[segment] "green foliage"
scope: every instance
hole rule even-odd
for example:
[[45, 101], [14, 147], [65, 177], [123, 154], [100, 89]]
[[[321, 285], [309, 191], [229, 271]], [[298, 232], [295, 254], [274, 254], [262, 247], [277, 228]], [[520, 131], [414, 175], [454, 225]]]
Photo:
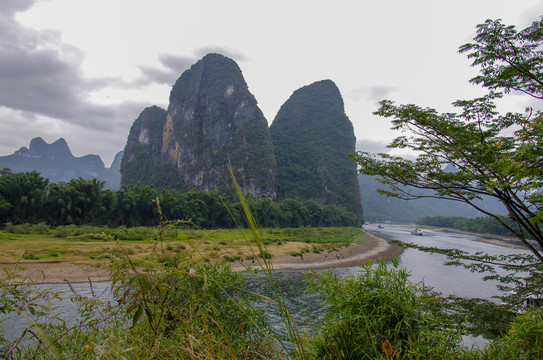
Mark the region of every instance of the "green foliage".
[[383, 261], [377, 265], [369, 264], [362, 266], [358, 275], [343, 279], [331, 272], [323, 274], [319, 273], [308, 275], [312, 291], [316, 291], [322, 296], [325, 306], [325, 313], [321, 329], [311, 340], [313, 347], [313, 359], [377, 359], [381, 358], [410, 359], [414, 358], [437, 359], [458, 358], [460, 336], [454, 328], [435, 315], [427, 306], [428, 299], [422, 296], [423, 284], [414, 284], [409, 281], [409, 273], [405, 270], [397, 269], [398, 261], [394, 261], [392, 268]]
[[260, 259], [261, 258], [266, 259], [271, 259], [272, 257], [272, 256], [268, 251], [264, 251], [259, 254]]
[[475, 218], [455, 217], [433, 216], [426, 216], [417, 219], [415, 223], [418, 225], [422, 225], [456, 229], [462, 231], [474, 232], [481, 234], [491, 234], [503, 236], [513, 236], [515, 235], [501, 224], [506, 223], [510, 228], [514, 227], [513, 221], [505, 216], [499, 216], [500, 220], [499, 221], [492, 217], [479, 217]]
[[[151, 358], [160, 359], [187, 358], [256, 359], [281, 357], [269, 336], [271, 330], [262, 311], [254, 307], [254, 298], [241, 289], [244, 278], [240, 273], [233, 273], [225, 263], [195, 262], [187, 251], [179, 251], [173, 257], [157, 250], [163, 246], [156, 246], [157, 251], [148, 259], [135, 263], [120, 244], [118, 250], [111, 253], [113, 262], [111, 272], [115, 305], [111, 306], [92, 296], [81, 296], [73, 287], [71, 301], [80, 304], [79, 320], [74, 327], [58, 320], [62, 314], [48, 302], [51, 298], [60, 301], [60, 294], [43, 291], [31, 284], [24, 284], [15, 272], [7, 269], [0, 279], [0, 312], [4, 314], [15, 313], [29, 319], [31, 325], [20, 334], [12, 334], [15, 340], [9, 341], [4, 339], [0, 340], [0, 356], [7, 359], [46, 358], [73, 358], [84, 359], [107, 358]], [[156, 240], [158, 245], [173, 224], [156, 228]]]
[[[518, 32], [512, 27], [490, 20], [479, 26], [474, 42], [461, 47], [459, 51], [468, 53], [468, 58], [474, 59], [473, 66], [480, 66], [480, 75], [471, 80], [490, 89], [487, 95], [471, 100], [458, 100], [452, 104], [459, 109], [458, 113], [439, 113], [435, 110], [414, 105], [395, 105], [392, 101], [384, 100], [376, 114], [392, 119], [393, 129], [412, 134], [396, 138], [388, 147], [412, 150], [419, 156], [413, 161], [387, 154], [370, 154], [362, 151], [353, 156], [364, 174], [381, 177], [382, 182], [390, 187], [384, 194], [405, 199], [432, 197], [457, 201], [465, 203], [494, 218], [504, 227], [515, 235], [537, 258], [539, 262], [543, 262], [543, 234], [542, 223], [543, 179], [541, 169], [543, 154], [543, 114], [540, 110], [528, 109], [525, 114], [508, 113], [502, 116], [496, 111], [495, 100], [505, 95], [495, 90], [503, 89], [505, 94], [512, 90], [520, 91], [539, 99], [543, 98], [543, 83], [540, 79], [542, 58], [540, 47], [543, 42], [543, 20], [537, 21], [527, 28]], [[502, 221], [499, 215], [480, 206], [479, 201], [484, 196], [493, 198], [503, 203], [515, 226]], [[432, 195], [421, 194], [418, 189], [432, 190]], [[456, 171], [447, 171], [446, 165], [453, 165]], [[535, 247], [528, 239], [535, 240]]]
[[[408, 271], [398, 269], [398, 260], [389, 265], [384, 262], [364, 265], [357, 274], [344, 279], [332, 273], [311, 273], [307, 276], [311, 289], [323, 300], [324, 314], [314, 324], [305, 340], [301, 338], [286, 306], [287, 302], [280, 297], [270, 298], [243, 290], [243, 274], [232, 272], [227, 263], [194, 262], [189, 253], [181, 251], [172, 256], [162, 252], [162, 237], [175, 223], [156, 228], [157, 251], [148, 259], [134, 262], [121, 245], [112, 255], [112, 277], [114, 285], [114, 304], [103, 303], [94, 293], [84, 296], [73, 289], [70, 301], [79, 304], [78, 323], [72, 326], [61, 321], [61, 294], [43, 290], [16, 274], [20, 267], [4, 268], [0, 283], [0, 313], [25, 317], [30, 323], [22, 332], [0, 340], [0, 356], [5, 359], [54, 358], [94, 359], [99, 358], [170, 359], [174, 358], [267, 359], [477, 359], [541, 359], [543, 348], [543, 319], [540, 310], [531, 310], [504, 324], [502, 308], [488, 302], [484, 312], [476, 304], [454, 301], [455, 307], [445, 304], [421, 283], [410, 283]], [[496, 323], [509, 331], [501, 330], [484, 350], [460, 348], [460, 322], [470, 330], [486, 326], [490, 332]], [[295, 348], [285, 346], [283, 337], [271, 329], [262, 311], [255, 306], [255, 296], [279, 306], [288, 324], [290, 340]], [[273, 272], [264, 272], [263, 279], [272, 287], [276, 286]]]
[[362, 213], [356, 176], [355, 163], [346, 156], [355, 150], [355, 139], [351, 123], [344, 112], [342, 99], [338, 89], [332, 81], [324, 80], [296, 90], [280, 109], [270, 128], [277, 163], [278, 197], [282, 199], [292, 198], [315, 199], [322, 203], [339, 205], [360, 216]]
[[507, 26], [499, 20], [487, 20], [484, 24], [477, 25], [477, 35], [472, 43], [466, 44], [460, 47], [460, 53], [468, 53], [468, 58], [473, 60], [472, 66], [480, 66], [480, 74], [469, 81], [493, 90], [503, 89], [506, 94], [512, 90], [519, 91], [539, 99], [543, 99], [542, 87], [543, 69], [542, 65], [543, 59], [543, 53], [540, 48], [543, 35], [543, 20], [536, 21], [523, 30], [517, 31], [514, 26]]
[[481, 353], [481, 359], [504, 359], [539, 359], [543, 358], [543, 313], [538, 309], [532, 309], [526, 313], [518, 316], [511, 325], [506, 335], [489, 344]]
[[22, 259], [33, 260], [37, 260], [40, 258], [32, 253], [23, 253], [21, 257], [22, 257]]
[[425, 296], [434, 296], [437, 300], [429, 304], [436, 313], [456, 324], [462, 324], [463, 330], [473, 336], [482, 336], [487, 339], [496, 339], [502, 336], [506, 335], [516, 314], [508, 304], [498, 304], [488, 300], [476, 298], [463, 298], [451, 295], [446, 297], [426, 291]]
[[[123, 305], [127, 316], [131, 323], [130, 333], [142, 336], [143, 353], [148, 357], [159, 355], [171, 358], [181, 356], [193, 347], [197, 358], [209, 351], [215, 357], [242, 358], [254, 352], [259, 354], [270, 352], [273, 348], [266, 340], [266, 321], [261, 311], [252, 306], [250, 300], [237, 290], [243, 281], [241, 275], [232, 273], [224, 263], [212, 264], [206, 262], [199, 264], [194, 263], [186, 253], [180, 253], [173, 257], [163, 257], [160, 262], [147, 262], [143, 264], [145, 272], [138, 272], [134, 264], [122, 262], [114, 268], [112, 277], [117, 300]], [[123, 269], [123, 264], [131, 269], [130, 273]], [[269, 348], [262, 348], [262, 344], [267, 344]], [[165, 347], [163, 343], [174, 345]]]
[[[499, 288], [510, 293], [502, 299], [512, 307], [500, 308], [504, 323], [491, 331], [483, 328], [497, 315], [497, 308], [489, 304], [474, 304], [474, 299], [456, 299], [452, 302], [456, 314], [466, 314], [474, 331], [494, 335], [502, 334], [512, 309], [521, 310], [520, 302], [528, 296], [541, 296], [542, 282], [543, 245], [542, 220], [543, 180], [541, 170], [543, 131], [543, 114], [540, 110], [528, 108], [525, 114], [497, 114], [494, 102], [512, 90], [522, 92], [539, 100], [543, 99], [543, 85], [541, 78], [543, 31], [543, 20], [535, 21], [531, 26], [519, 31], [498, 21], [489, 20], [477, 27], [477, 35], [473, 42], [462, 46], [459, 51], [468, 53], [468, 58], [473, 59], [472, 65], [480, 68], [480, 75], [470, 80], [491, 90], [486, 96], [471, 100], [460, 100], [452, 104], [461, 110], [457, 113], [439, 114], [436, 110], [412, 105], [396, 105], [390, 101], [383, 101], [377, 115], [392, 118], [394, 129], [410, 132], [412, 136], [402, 136], [395, 139], [389, 147], [415, 150], [419, 155], [415, 162], [384, 154], [359, 153], [356, 158], [365, 174], [382, 176], [385, 184], [391, 186], [382, 193], [401, 198], [409, 199], [421, 197], [418, 189], [433, 190], [433, 197], [463, 202], [479, 210], [493, 219], [455, 222], [458, 227], [476, 226], [475, 231], [496, 232], [496, 223], [517, 238], [533, 255], [506, 255], [470, 254], [462, 250], [428, 248], [417, 246], [418, 250], [442, 253], [448, 257], [450, 265], [463, 266], [473, 271], [487, 274], [483, 278], [500, 281]], [[523, 342], [538, 344], [528, 337], [515, 343], [514, 337], [509, 333], [498, 340], [495, 348], [483, 358], [538, 358], [521, 346], [516, 346]], [[491, 197], [503, 203], [508, 210], [508, 218], [480, 206], [478, 202], [484, 196]], [[529, 329], [531, 320], [523, 323], [524, 330]], [[448, 171], [445, 165], [453, 165], [456, 171]], [[444, 223], [449, 221], [438, 218], [431, 221]], [[475, 315], [464, 312], [471, 307]]]
[[0, 196], [2, 200], [3, 218], [0, 219], [2, 223], [9, 222], [41, 222], [38, 220], [43, 218], [44, 213], [43, 205], [46, 198], [46, 191], [48, 184], [48, 180], [40, 176], [38, 172], [18, 173], [12, 173], [5, 168], [0, 175]]
[[[241, 221], [242, 215], [239, 205], [218, 192], [191, 191], [183, 193], [171, 190], [161, 190], [138, 183], [128, 188], [124, 186], [120, 191], [102, 190], [104, 183], [95, 179], [91, 180], [75, 179], [67, 183], [50, 184], [36, 173], [12, 173], [5, 170], [0, 176], [0, 204], [2, 199], [7, 205], [0, 212], [2, 222], [13, 224], [38, 223], [56, 225], [58, 236], [78, 235], [69, 233], [74, 229], [62, 229], [57, 226], [98, 224], [99, 225], [136, 227], [157, 225], [159, 220], [155, 200], [159, 199], [164, 217], [170, 219], [184, 219], [201, 228], [236, 228]], [[250, 199], [251, 205], [260, 220], [260, 226], [267, 227], [315, 226], [358, 226], [361, 220], [358, 216], [340, 207], [332, 205], [322, 205], [312, 201], [288, 199], [278, 202], [273, 202], [267, 199]], [[100, 228], [93, 232], [101, 233]], [[24, 230], [18, 226], [17, 231]]]

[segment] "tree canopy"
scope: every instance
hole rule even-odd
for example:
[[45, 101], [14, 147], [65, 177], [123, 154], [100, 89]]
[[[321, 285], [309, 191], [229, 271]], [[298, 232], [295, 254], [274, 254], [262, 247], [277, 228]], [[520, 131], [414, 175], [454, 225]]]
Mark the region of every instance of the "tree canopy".
[[[159, 224], [160, 216], [158, 209], [159, 204], [163, 216], [169, 220], [187, 220], [197, 227], [210, 228], [233, 228], [245, 225], [242, 220], [240, 203], [230, 196], [217, 192], [194, 191], [182, 192], [165, 189], [160, 190], [147, 185], [137, 183], [129, 187], [124, 186], [118, 191], [103, 189], [104, 182], [96, 180], [73, 179], [68, 182], [51, 183], [36, 172], [13, 173], [8, 169], [1, 169], [0, 174], [0, 223], [44, 223], [52, 225], [85, 225], [89, 224], [115, 226], [154, 226]], [[324, 205], [310, 200], [290, 199], [274, 202], [268, 199], [250, 199], [251, 206], [259, 221], [261, 227], [294, 227], [309, 226], [313, 227], [360, 226], [361, 217], [337, 205]]]
[[[381, 177], [382, 183], [390, 185], [389, 190], [382, 190], [385, 194], [405, 199], [433, 197], [463, 202], [494, 218], [519, 238], [522, 242], [536, 257], [539, 263], [543, 263], [543, 211], [541, 207], [543, 196], [541, 190], [543, 186], [542, 170], [543, 160], [543, 114], [541, 110], [530, 107], [523, 114], [510, 112], [503, 115], [496, 112], [496, 101], [512, 91], [526, 94], [538, 100], [543, 99], [543, 79], [541, 75], [543, 60], [543, 20], [537, 21], [525, 29], [517, 31], [514, 26], [506, 26], [499, 20], [488, 20], [483, 24], [478, 25], [474, 41], [460, 47], [460, 52], [473, 59], [472, 66], [480, 67], [480, 73], [471, 82], [488, 88], [487, 95], [475, 99], [454, 101], [453, 105], [460, 110], [455, 113], [440, 113], [432, 108], [424, 108], [413, 104], [397, 105], [391, 100], [383, 100], [375, 114], [392, 119], [393, 128], [405, 134], [394, 139], [388, 148], [413, 150], [417, 156], [414, 161], [384, 153], [378, 154], [359, 152], [353, 155], [362, 173]], [[513, 224], [506, 222], [497, 214], [480, 207], [477, 200], [489, 195], [503, 203]], [[454, 165], [455, 171], [446, 170], [447, 165]], [[423, 189], [433, 190], [432, 194], [421, 191]]]

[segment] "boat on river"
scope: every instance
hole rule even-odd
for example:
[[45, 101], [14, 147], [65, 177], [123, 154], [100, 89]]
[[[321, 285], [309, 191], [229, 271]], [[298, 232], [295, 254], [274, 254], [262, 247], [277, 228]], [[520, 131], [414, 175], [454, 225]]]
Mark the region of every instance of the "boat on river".
[[417, 228], [416, 228], [412, 230], [411, 230], [410, 234], [413, 235], [418, 236], [422, 236], [423, 234], [423, 232]]
[[522, 305], [526, 307], [530, 307], [541, 308], [543, 307], [543, 296], [539, 295], [532, 294], [532, 295], [525, 297], [522, 301]]

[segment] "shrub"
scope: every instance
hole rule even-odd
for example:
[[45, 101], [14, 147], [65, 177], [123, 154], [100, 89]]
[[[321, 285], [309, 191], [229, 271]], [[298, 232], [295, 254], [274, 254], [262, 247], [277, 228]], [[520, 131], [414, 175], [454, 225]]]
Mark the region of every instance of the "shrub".
[[28, 253], [26, 252], [22, 254], [22, 258], [28, 260], [35, 260], [39, 259], [39, 257], [32, 253]]
[[230, 262], [234, 262], [240, 259], [238, 256], [225, 255], [224, 257], [223, 257], [225, 261]]
[[482, 359], [543, 359], [543, 314], [540, 309], [532, 309], [524, 314], [518, 315], [516, 319], [509, 330], [505, 335], [491, 343], [482, 351]]
[[175, 250], [177, 252], [178, 252], [182, 251], [186, 249], [186, 246], [184, 245], [178, 245]]
[[359, 275], [343, 279], [331, 272], [309, 277], [310, 289], [321, 294], [326, 311], [322, 323], [321, 332], [313, 338], [313, 354], [315, 359], [365, 359], [384, 358], [389, 355], [393, 358], [447, 358], [459, 351], [459, 336], [444, 322], [429, 311], [425, 305], [425, 300], [418, 296], [418, 284], [411, 283], [408, 279], [409, 275], [406, 270], [397, 270], [399, 261], [395, 260], [392, 268], [382, 261], [377, 267], [369, 263], [361, 267]]
[[5, 226], [6, 231], [15, 234], [30, 234], [32, 227], [32, 225], [27, 223], [18, 225], [14, 225], [11, 223], [7, 223]]

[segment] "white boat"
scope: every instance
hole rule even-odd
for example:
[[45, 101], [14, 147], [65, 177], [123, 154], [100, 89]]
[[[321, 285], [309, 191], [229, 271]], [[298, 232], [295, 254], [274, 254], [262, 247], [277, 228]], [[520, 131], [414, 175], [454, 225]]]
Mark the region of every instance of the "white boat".
[[543, 307], [543, 298], [534, 294], [528, 296], [522, 300], [522, 305], [526, 307], [534, 307], [539, 308]]
[[[522, 310], [520, 312], [524, 313], [524, 309], [526, 309], [530, 307], [539, 308], [543, 308], [543, 295], [541, 294], [531, 294], [529, 295], [524, 297], [520, 299], [520, 301], [516, 303], [521, 306]], [[517, 293], [515, 291], [511, 291], [506, 294], [509, 296], [514, 295]], [[502, 304], [506, 304], [506, 302], [502, 302]]]
[[417, 228], [414, 229], [410, 231], [411, 235], [422, 236], [423, 234], [424, 233]]

